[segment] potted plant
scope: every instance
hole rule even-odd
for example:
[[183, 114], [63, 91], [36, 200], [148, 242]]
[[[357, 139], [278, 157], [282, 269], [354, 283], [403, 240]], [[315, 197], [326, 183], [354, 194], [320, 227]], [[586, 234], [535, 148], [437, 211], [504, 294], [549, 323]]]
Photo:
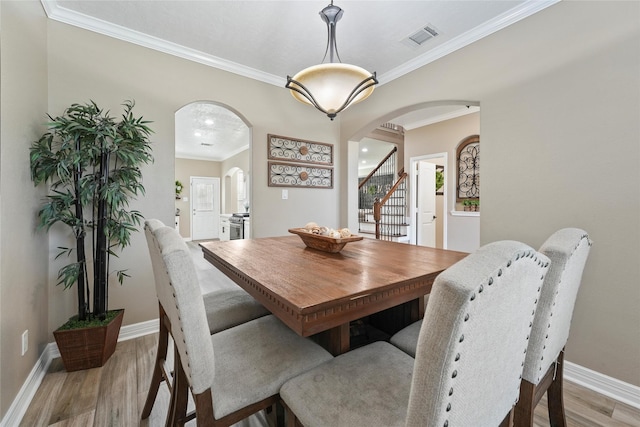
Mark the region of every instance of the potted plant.
[[[75, 286], [77, 294], [77, 314], [54, 333], [66, 370], [70, 371], [102, 366], [114, 351], [124, 310], [108, 310], [108, 282], [110, 257], [130, 244], [130, 236], [141, 223], [142, 216], [140, 212], [128, 209], [130, 199], [144, 192], [140, 166], [153, 161], [149, 139], [151, 131], [147, 122], [133, 116], [134, 101], [123, 103], [124, 111], [120, 120], [116, 120], [92, 101], [84, 105], [74, 104], [67, 108], [61, 116], [50, 119], [47, 132], [30, 146], [31, 177], [35, 186], [48, 182], [50, 191], [38, 213], [39, 227], [48, 231], [55, 224], [62, 224], [70, 228], [75, 241], [73, 247], [61, 247], [57, 257], [75, 255], [75, 260], [64, 266], [58, 271], [58, 284], [67, 289]], [[121, 285], [127, 275], [126, 270], [114, 271]], [[113, 342], [94, 342], [108, 339]]]
[[181, 194], [183, 190], [183, 184], [178, 180], [176, 180], [175, 183], [175, 196], [176, 200], [180, 200], [181, 198]]
[[471, 209], [472, 202], [470, 199], [466, 199], [462, 202], [464, 209], [464, 211], [471, 211], [472, 207]]

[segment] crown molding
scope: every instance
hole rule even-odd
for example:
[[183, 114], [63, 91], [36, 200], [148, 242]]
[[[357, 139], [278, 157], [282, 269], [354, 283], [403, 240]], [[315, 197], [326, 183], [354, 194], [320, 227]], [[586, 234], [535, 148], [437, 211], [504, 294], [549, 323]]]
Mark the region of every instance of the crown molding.
[[286, 84], [286, 78], [274, 75], [189, 48], [115, 24], [64, 8], [58, 5], [57, 0], [40, 0], [48, 17], [53, 20], [81, 28], [158, 51], [242, 76], [274, 85], [282, 87]]
[[[285, 86], [286, 78], [271, 74], [189, 48], [83, 14], [66, 9], [58, 5], [57, 0], [41, 0], [47, 16], [51, 19], [121, 40], [215, 68], [280, 87]], [[474, 29], [455, 38], [422, 55], [378, 76], [379, 87], [464, 47], [559, 2], [561, 0], [529, 0]]]

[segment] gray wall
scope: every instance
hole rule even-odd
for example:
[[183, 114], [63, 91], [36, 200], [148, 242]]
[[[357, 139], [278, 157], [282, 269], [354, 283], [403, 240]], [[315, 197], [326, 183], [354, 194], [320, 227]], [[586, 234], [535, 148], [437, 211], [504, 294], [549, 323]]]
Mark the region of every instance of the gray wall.
[[393, 111], [416, 104], [447, 99], [472, 100], [480, 102], [480, 132], [482, 144], [482, 206], [480, 224], [481, 244], [501, 239], [521, 240], [537, 248], [554, 230], [569, 226], [581, 227], [589, 232], [594, 242], [575, 310], [566, 356], [567, 360], [634, 385], [640, 386], [640, 214], [640, 125], [640, 2], [560, 2], [522, 21], [380, 88], [365, 102], [345, 112], [342, 117], [341, 138], [345, 141], [367, 132], [376, 118], [389, 119]]
[[[49, 285], [47, 279], [48, 252], [45, 234], [36, 232], [36, 219], [34, 214], [44, 193], [41, 189], [35, 189], [30, 181], [29, 158], [29, 145], [45, 131], [47, 103], [46, 20], [39, 2], [24, 3], [1, 1], [0, 6], [0, 123], [0, 362], [0, 418], [4, 415], [51, 337], [47, 322]], [[29, 329], [29, 351], [21, 357], [21, 334]]]

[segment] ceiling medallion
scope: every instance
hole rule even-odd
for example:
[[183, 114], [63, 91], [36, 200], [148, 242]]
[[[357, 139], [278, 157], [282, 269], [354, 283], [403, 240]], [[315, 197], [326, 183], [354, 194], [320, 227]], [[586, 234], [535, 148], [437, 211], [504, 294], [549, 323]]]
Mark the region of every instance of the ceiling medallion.
[[[360, 67], [354, 65], [341, 63], [337, 49], [336, 36], [336, 25], [343, 15], [343, 10], [337, 6], [333, 6], [333, 1], [320, 12], [321, 19], [327, 24], [328, 40], [324, 58], [321, 64], [309, 67], [299, 72], [292, 77], [287, 76], [286, 88], [290, 89], [292, 95], [299, 101], [313, 106], [324, 113], [332, 120], [342, 111], [351, 105], [362, 101], [370, 96], [378, 82], [375, 72], [371, 73]], [[329, 53], [329, 63], [324, 62]], [[334, 63], [334, 54], [338, 61]]]

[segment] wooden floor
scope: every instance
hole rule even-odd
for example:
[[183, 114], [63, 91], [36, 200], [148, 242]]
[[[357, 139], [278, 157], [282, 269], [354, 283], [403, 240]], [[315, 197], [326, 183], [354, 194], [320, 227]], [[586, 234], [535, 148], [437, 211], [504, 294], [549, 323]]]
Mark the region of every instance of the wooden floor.
[[[141, 422], [139, 416], [145, 400], [157, 343], [157, 333], [118, 343], [116, 352], [102, 368], [69, 373], [65, 372], [60, 359], [55, 359], [24, 416], [21, 425], [26, 427], [49, 426], [63, 427], [114, 426], [163, 426], [168, 402], [168, 390], [163, 385], [150, 418]], [[565, 406], [570, 427], [621, 426], [640, 427], [640, 410], [631, 407], [565, 381]], [[536, 426], [549, 426], [544, 399], [536, 409]], [[261, 413], [238, 425], [245, 427], [266, 426], [266, 420]], [[195, 426], [195, 420], [186, 425]]]

